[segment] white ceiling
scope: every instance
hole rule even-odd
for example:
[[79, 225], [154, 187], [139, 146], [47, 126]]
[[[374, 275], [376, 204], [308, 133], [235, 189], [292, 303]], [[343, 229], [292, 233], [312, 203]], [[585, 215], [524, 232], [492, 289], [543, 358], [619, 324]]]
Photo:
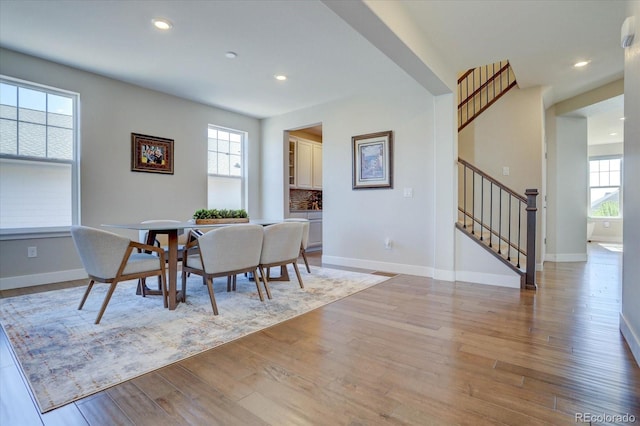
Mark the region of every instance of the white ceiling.
[[[322, 2], [314, 0], [174, 1], [87, 1], [69, 0], [25, 1], [1, 0], [0, 5], [0, 46], [47, 59], [188, 99], [261, 118], [273, 116], [323, 103], [390, 84], [400, 68]], [[620, 28], [625, 16], [626, 1], [519, 0], [507, 1], [401, 1], [392, 2], [404, 10], [425, 38], [434, 42], [443, 57], [456, 72], [507, 58], [512, 63], [520, 87], [548, 86], [547, 97], [554, 103], [620, 78], [623, 74], [623, 50], [620, 46]], [[175, 26], [170, 32], [161, 33], [150, 25], [153, 17], [167, 17]], [[571, 65], [580, 58], [592, 61], [585, 69], [576, 70]], [[278, 82], [272, 77], [280, 72], [289, 75], [287, 82]], [[226, 59], [226, 51], [237, 52], [237, 59]]]

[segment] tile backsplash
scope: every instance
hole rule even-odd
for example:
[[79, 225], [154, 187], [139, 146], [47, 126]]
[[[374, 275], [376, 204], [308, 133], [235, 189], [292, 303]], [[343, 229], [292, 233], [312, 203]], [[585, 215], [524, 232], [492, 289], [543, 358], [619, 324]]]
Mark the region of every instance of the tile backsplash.
[[316, 190], [312, 190], [290, 189], [290, 210], [322, 210], [322, 191]]

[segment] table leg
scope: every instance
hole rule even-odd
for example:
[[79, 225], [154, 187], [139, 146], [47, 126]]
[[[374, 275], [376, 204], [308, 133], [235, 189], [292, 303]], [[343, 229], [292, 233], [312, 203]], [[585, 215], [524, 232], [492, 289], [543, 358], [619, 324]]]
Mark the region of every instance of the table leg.
[[168, 256], [169, 254], [168, 263], [168, 304], [170, 310], [175, 310], [178, 302], [177, 291], [177, 274], [178, 252], [178, 229], [168, 231]]
[[290, 279], [287, 268], [287, 265], [281, 265], [280, 270], [280, 276], [278, 277], [271, 277], [269, 276], [269, 272], [267, 271], [268, 280], [271, 281], [290, 281]]

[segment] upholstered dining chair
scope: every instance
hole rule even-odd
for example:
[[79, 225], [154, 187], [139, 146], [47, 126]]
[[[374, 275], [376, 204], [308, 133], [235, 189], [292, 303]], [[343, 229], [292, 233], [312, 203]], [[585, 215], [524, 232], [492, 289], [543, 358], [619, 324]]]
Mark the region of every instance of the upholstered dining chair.
[[[90, 281], [78, 308], [81, 311], [95, 282], [108, 283], [110, 286], [94, 324], [99, 324], [117, 284], [123, 281], [152, 276], [161, 276], [163, 303], [167, 308], [167, 294], [164, 251], [160, 248], [136, 242], [114, 233], [85, 226], [71, 226], [71, 235], [83, 265], [89, 276]], [[157, 255], [147, 253], [143, 251], [155, 252]]]
[[311, 272], [306, 254], [306, 250], [308, 246], [310, 224], [308, 219], [298, 218], [289, 218], [284, 220], [287, 222], [299, 222], [303, 224], [302, 236], [302, 240], [300, 248], [299, 254], [303, 259], [308, 273], [312, 273]]
[[[215, 229], [200, 235], [195, 234], [196, 237], [185, 246], [182, 269], [182, 294], [186, 302], [186, 279], [188, 273], [200, 275], [204, 278], [207, 286], [214, 315], [219, 315], [213, 288], [213, 278], [222, 277], [248, 272], [253, 273], [260, 301], [264, 301], [257, 274], [263, 239], [263, 226], [251, 224], [238, 224]], [[266, 281], [263, 285], [270, 297], [270, 293]]]
[[[303, 224], [299, 222], [285, 222], [269, 225], [264, 227], [264, 237], [262, 245], [259, 268], [262, 279], [266, 288], [268, 285], [268, 273], [264, 272], [271, 267], [293, 265], [300, 287], [304, 288], [303, 282], [297, 264], [297, 260], [301, 245], [303, 229]], [[268, 293], [269, 299], [272, 296]]]

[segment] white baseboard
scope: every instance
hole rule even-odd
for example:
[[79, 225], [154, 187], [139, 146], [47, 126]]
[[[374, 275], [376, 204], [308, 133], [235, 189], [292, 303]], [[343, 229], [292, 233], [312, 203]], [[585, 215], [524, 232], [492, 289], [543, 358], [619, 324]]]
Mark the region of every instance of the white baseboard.
[[556, 262], [587, 262], [587, 253], [571, 253], [555, 254], [547, 253], [545, 256], [545, 261]]
[[456, 281], [456, 271], [447, 270], [435, 269], [434, 272], [433, 278], [438, 280], [447, 281], [453, 282]]
[[349, 258], [334, 256], [322, 255], [322, 263], [324, 264], [342, 266], [394, 273], [430, 277], [434, 277], [434, 269], [431, 267], [385, 262], [361, 259]]
[[518, 274], [514, 273], [514, 275], [504, 275], [484, 273], [468, 271], [456, 271], [456, 281], [461, 281], [481, 284], [512, 288], [520, 289], [520, 282], [521, 278]]
[[620, 325], [619, 327], [622, 334], [627, 342], [634, 357], [639, 367], [640, 365], [640, 338], [638, 334], [633, 329], [627, 321], [623, 314], [620, 312]]
[[89, 277], [84, 269], [77, 269], [73, 270], [58, 271], [47, 273], [28, 275], [0, 278], [0, 290], [4, 290], [34, 286], [81, 279]]
[[621, 237], [605, 236], [603, 236], [593, 235], [590, 240], [591, 242], [596, 243], [600, 242], [609, 243], [617, 243], [622, 244], [623, 242]]

